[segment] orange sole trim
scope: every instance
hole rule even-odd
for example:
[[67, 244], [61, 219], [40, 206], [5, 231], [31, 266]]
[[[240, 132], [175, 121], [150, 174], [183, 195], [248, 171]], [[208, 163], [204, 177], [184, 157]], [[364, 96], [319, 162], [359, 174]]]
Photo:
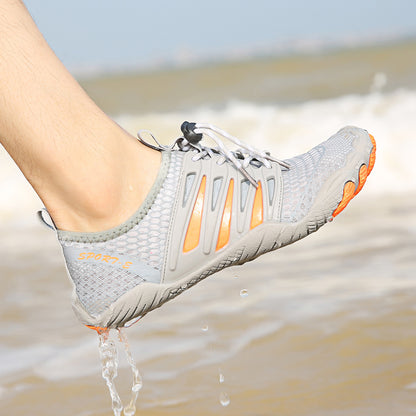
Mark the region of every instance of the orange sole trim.
[[376, 142], [374, 138], [370, 133], [369, 136], [371, 140], [373, 145], [373, 149], [370, 155], [370, 157], [368, 169], [368, 174], [370, 174], [374, 166], [376, 157]]
[[99, 335], [100, 335], [105, 332], [109, 331], [109, 329], [108, 328], [100, 327], [90, 326], [92, 325], [86, 325], [87, 328], [95, 330]]
[[334, 218], [345, 209], [348, 204], [353, 198], [356, 195], [360, 192], [364, 185], [368, 176], [371, 172], [374, 166], [376, 157], [376, 142], [373, 136], [370, 133], [369, 136], [373, 145], [373, 148], [369, 158], [368, 167], [365, 164], [361, 166], [358, 177], [358, 184], [357, 189], [354, 182], [348, 181], [344, 186], [343, 196], [341, 201], [338, 206], [333, 212], [332, 217]]
[[359, 172], [359, 183], [357, 188], [355, 192], [354, 191], [354, 196], [358, 194], [360, 192], [364, 185], [368, 176], [368, 170], [366, 166], [367, 165], [362, 165]]

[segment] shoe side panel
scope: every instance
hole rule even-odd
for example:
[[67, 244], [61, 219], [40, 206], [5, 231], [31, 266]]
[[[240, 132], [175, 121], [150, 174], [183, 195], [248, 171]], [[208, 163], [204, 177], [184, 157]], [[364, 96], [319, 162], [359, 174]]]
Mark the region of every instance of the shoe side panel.
[[[177, 200], [172, 219], [168, 237], [167, 258], [167, 264], [163, 272], [163, 283], [169, 283], [180, 279], [198, 269], [201, 265], [218, 257], [219, 261], [223, 258], [223, 253], [233, 245], [238, 244], [238, 240], [252, 229], [252, 213], [257, 189], [251, 184], [245, 189], [246, 178], [227, 163], [217, 164], [218, 158], [206, 160], [192, 161], [193, 154], [186, 154], [184, 158], [183, 173], [179, 182]], [[276, 221], [280, 218], [282, 189], [280, 166], [274, 163], [271, 169], [248, 166], [247, 170], [261, 185], [261, 198], [262, 222]], [[188, 227], [192, 221], [198, 201], [201, 196], [201, 185], [204, 181], [204, 193], [199, 240], [192, 250], [184, 250]], [[195, 177], [190, 191], [185, 189], [187, 181], [190, 175]], [[273, 186], [268, 185], [267, 181], [273, 179]], [[184, 195], [190, 195], [184, 204]], [[241, 259], [235, 258], [236, 263]]]

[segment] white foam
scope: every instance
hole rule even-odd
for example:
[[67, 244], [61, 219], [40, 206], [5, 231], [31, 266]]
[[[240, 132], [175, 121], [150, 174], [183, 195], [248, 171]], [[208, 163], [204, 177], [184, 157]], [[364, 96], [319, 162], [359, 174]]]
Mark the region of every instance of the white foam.
[[4, 346], [0, 346], [0, 358], [1, 356], [0, 376], [4, 376], [33, 368], [36, 365], [49, 357], [54, 351], [53, 347], [45, 345], [36, 345], [19, 349], [15, 348], [9, 348]]
[[7, 223], [15, 225], [26, 225], [32, 222], [33, 218], [28, 216], [43, 206], [40, 200], [13, 161], [0, 145], [0, 225]]
[[[34, 372], [38, 376], [48, 380], [57, 380], [73, 378], [97, 374], [99, 371], [99, 367], [96, 338], [92, 337], [85, 341], [78, 341], [78, 344], [65, 347], [56, 344], [54, 345], [38, 344], [22, 348], [9, 348], [4, 346], [0, 346], [0, 376], [10, 376], [22, 373]], [[0, 397], [2, 392], [0, 387]]]
[[74, 378], [85, 376], [94, 375], [99, 373], [99, 364], [97, 348], [97, 341], [93, 337], [84, 342], [80, 342], [76, 345], [65, 348], [56, 348], [53, 354], [38, 363], [34, 368], [35, 374], [48, 380], [58, 380]]
[[416, 189], [416, 165], [413, 158], [416, 153], [416, 116], [416, 91], [400, 89], [390, 93], [375, 92], [367, 95], [349, 95], [327, 100], [313, 101], [290, 106], [272, 105], [263, 105], [240, 102], [230, 102], [226, 108], [222, 110], [203, 108], [186, 113], [148, 114], [141, 116], [124, 116], [119, 118], [119, 122], [133, 133], [140, 128], [147, 128], [153, 131], [162, 142], [168, 143], [180, 135], [179, 126], [183, 120], [206, 122], [214, 124], [228, 131], [242, 140], [259, 148], [265, 148], [271, 151], [275, 156], [283, 159], [305, 152], [346, 125], [355, 125], [366, 129], [375, 136], [377, 143], [377, 161], [376, 166], [366, 187], [366, 193], [404, 192]]
[[[365, 193], [405, 192], [416, 189], [416, 164], [413, 159], [416, 152], [416, 91], [400, 89], [390, 93], [374, 92], [364, 96], [352, 95], [288, 106], [276, 105], [264, 105], [240, 102], [230, 102], [225, 109], [200, 108], [187, 112], [158, 113], [139, 115], [127, 115], [118, 117], [117, 121], [125, 128], [133, 133], [142, 128], [150, 129], [164, 143], [171, 142], [180, 135], [179, 125], [186, 119], [190, 121], [208, 122], [217, 125], [250, 144], [270, 150], [276, 157], [287, 158], [306, 151], [344, 126], [350, 124], [365, 128], [375, 136], [378, 146], [376, 167], [366, 187]], [[3, 150], [0, 154], [0, 221], [24, 224], [42, 204], [7, 154]]]

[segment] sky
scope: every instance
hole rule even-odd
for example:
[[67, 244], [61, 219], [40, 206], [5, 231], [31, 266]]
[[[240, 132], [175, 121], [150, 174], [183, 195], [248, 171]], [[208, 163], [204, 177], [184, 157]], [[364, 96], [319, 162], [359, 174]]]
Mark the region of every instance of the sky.
[[70, 70], [82, 72], [102, 70], [106, 71], [152, 67], [171, 63], [184, 64], [215, 58], [243, 57], [248, 54], [262, 53], [300, 46], [304, 48], [335, 42], [353, 42], [370, 41], [405, 36], [416, 36], [416, 1], [412, 0], [249, 0], [212, 0], [208, 1], [190, 0], [155, 0], [151, 1], [131, 0], [24, 0], [40, 29], [59, 57]]

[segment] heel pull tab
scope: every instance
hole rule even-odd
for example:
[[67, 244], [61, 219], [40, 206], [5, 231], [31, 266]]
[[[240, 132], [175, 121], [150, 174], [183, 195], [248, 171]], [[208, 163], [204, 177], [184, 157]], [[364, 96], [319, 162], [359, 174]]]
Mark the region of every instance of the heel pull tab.
[[41, 223], [45, 226], [55, 231], [57, 231], [57, 228], [49, 213], [46, 208], [43, 208], [37, 212], [38, 217]]

